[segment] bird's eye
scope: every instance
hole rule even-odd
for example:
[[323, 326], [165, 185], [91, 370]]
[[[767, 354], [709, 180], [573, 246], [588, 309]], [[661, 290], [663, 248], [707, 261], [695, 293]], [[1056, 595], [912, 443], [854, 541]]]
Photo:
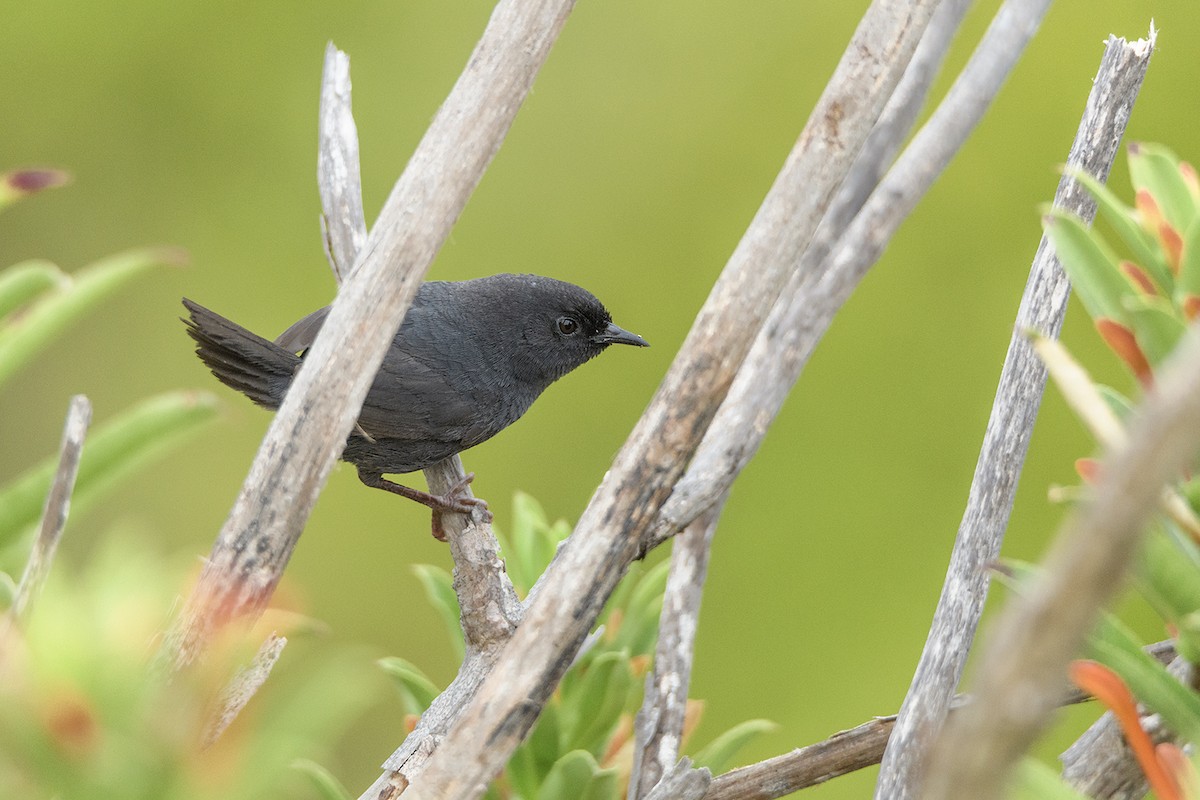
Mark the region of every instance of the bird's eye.
[[557, 320], [557, 330], [563, 335], [569, 336], [575, 334], [579, 327], [579, 323], [574, 319], [565, 315]]

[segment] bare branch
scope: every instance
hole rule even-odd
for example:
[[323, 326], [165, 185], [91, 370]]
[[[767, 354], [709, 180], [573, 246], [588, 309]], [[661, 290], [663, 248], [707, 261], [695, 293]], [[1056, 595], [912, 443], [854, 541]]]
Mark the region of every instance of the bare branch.
[[1056, 688], [1064, 680], [1067, 662], [1076, 654], [1100, 607], [1118, 590], [1149, 515], [1157, 508], [1163, 485], [1177, 477], [1200, 447], [1200, 331], [1191, 329], [1158, 374], [1157, 382], [1132, 420], [1128, 446], [1105, 455], [1099, 482], [1082, 507], [1068, 519], [1028, 592], [1012, 599], [996, 620], [979, 663], [977, 701], [947, 725], [932, 756], [926, 798], [972, 797], [982, 800], [999, 796], [1006, 774], [1049, 719]]
[[[1021, 51], [1017, 41], [993, 39], [982, 44], [952, 90], [859, 211], [859, 178], [840, 194], [838, 211], [832, 210], [772, 312], [683, 479], [679, 483], [642, 549], [648, 550], [686, 525], [715, 498], [721, 496], [756, 452], [768, 428], [835, 315], [914, 206], [951, 159], [976, 124]], [[955, 6], [942, 17], [940, 38], [927, 38], [929, 60], [938, 61], [950, 42], [950, 32], [966, 10]], [[855, 171], [864, 176], [874, 175], [893, 145], [880, 133], [874, 145], [879, 149]], [[912, 88], [901, 96], [901, 102], [912, 103], [927, 90], [933, 65], [925, 65], [916, 74]], [[884, 128], [896, 142], [904, 137], [898, 119]], [[849, 213], [858, 212], [850, 226], [839, 231]]]
[[682, 740], [697, 626], [711, 543], [720, 517], [722, 501], [703, 514], [673, 541], [670, 569], [661, 611], [653, 672], [647, 676], [644, 699], [635, 723], [636, 737], [628, 800], [655, 797], [660, 784], [676, 765]]
[[322, 211], [321, 222], [326, 253], [338, 284], [344, 283], [367, 239], [367, 230], [362, 202], [359, 148], [356, 125], [352, 113], [349, 57], [330, 42], [326, 47], [322, 77], [319, 118], [318, 181]]
[[59, 462], [43, 507], [43, 514], [37, 535], [11, 605], [1, 628], [23, 623], [27, 618], [48, 574], [69, 514], [70, 502], [76, 479], [85, 436], [91, 420], [92, 406], [85, 395], [74, 395], [70, 402], [59, 450]]
[[409, 788], [410, 797], [477, 797], [523, 738], [638, 549], [641, 540], [697, 446], [792, 267], [796, 264], [824, 211], [900, 77], [937, 3], [876, 0], [857, 30], [831, 82], [774, 185], [713, 290], [655, 398], [629, 438], [568, 541], [546, 573], [534, 604], [468, 708]]
[[715, 778], [704, 800], [766, 800], [784, 796], [793, 792], [878, 763], [894, 724], [895, 716], [874, 719], [847, 731], [840, 732], [825, 740], [755, 764], [730, 771]]
[[266, 681], [279, 658], [287, 642], [285, 637], [272, 633], [263, 643], [250, 664], [236, 674], [223, 691], [218, 703], [219, 711], [210, 719], [202, 739], [202, 748], [209, 748], [223, 733]]
[[[998, 556], [1045, 385], [1046, 371], [1021, 331], [1032, 328], [1056, 338], [1061, 328], [1071, 287], [1046, 238], [1041, 238], [1018, 312], [960, 527], [951, 556], [947, 575], [926, 643], [906, 697], [877, 783], [876, 798], [919, 797], [920, 768], [927, 749], [942, 725], [972, 645], [987, 594], [990, 576], [987, 568]], [[1151, 55], [1120, 39], [1110, 38], [1068, 158], [1069, 165], [1106, 180]], [[1074, 181], [1065, 177], [1060, 182], [1053, 202], [1090, 222], [1096, 211], [1094, 200]]]
[[315, 501], [354, 424], [371, 381], [429, 265], [501, 143], [574, 3], [569, 0], [501, 0], [457, 83], [437, 114], [389, 197], [351, 275], [339, 293], [318, 338], [306, 356], [260, 448], [238, 498], [182, 616], [165, 640], [162, 657], [177, 669], [195, 660], [215, 630], [231, 620], [252, 620], [260, 614], [274, 590]]
[[704, 798], [712, 780], [710, 771], [706, 768], [693, 768], [691, 761], [685, 757], [673, 766], [666, 770], [661, 780], [650, 794], [646, 796], [646, 800], [700, 800]]

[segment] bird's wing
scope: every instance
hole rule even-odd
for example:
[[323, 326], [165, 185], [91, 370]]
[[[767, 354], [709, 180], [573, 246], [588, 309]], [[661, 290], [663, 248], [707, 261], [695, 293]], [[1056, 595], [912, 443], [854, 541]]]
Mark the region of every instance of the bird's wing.
[[291, 353], [299, 353], [308, 349], [315, 341], [316, 337], [329, 313], [331, 306], [327, 306], [311, 313], [295, 323], [286, 330], [275, 340], [276, 344]]
[[476, 398], [455, 388], [447, 378], [445, 369], [435, 369], [394, 345], [388, 352], [369, 392], [359, 417], [359, 426], [372, 438], [474, 442], [488, 436], [479, 422], [482, 417]]

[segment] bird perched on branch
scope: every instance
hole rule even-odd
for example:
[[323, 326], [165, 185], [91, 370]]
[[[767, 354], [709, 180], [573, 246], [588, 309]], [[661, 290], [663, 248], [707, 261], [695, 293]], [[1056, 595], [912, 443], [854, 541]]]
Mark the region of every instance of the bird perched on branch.
[[[378, 370], [341, 457], [356, 466], [362, 483], [406, 497], [433, 509], [433, 535], [443, 540], [440, 512], [468, 512], [473, 505], [487, 506], [483, 500], [462, 494], [474, 473], [440, 496], [391, 482], [382, 475], [414, 472], [487, 440], [518, 419], [551, 383], [605, 350], [611, 343], [648, 347], [646, 340], [615, 325], [605, 307], [589, 292], [572, 284], [540, 276], [504, 274], [460, 282], [426, 282], [420, 287]], [[328, 306], [304, 317], [272, 342], [185, 298], [187, 331], [197, 344], [197, 354], [221, 382], [268, 409], [277, 409], [330, 310]]]

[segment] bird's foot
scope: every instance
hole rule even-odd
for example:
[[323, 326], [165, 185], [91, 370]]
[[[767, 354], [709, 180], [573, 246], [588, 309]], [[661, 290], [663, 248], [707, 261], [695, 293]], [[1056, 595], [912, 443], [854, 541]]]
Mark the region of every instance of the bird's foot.
[[484, 521], [490, 523], [493, 518], [484, 499], [463, 494], [474, 478], [474, 473], [469, 473], [456, 483], [444, 494], [436, 495], [399, 484], [385, 479], [379, 473], [369, 473], [359, 469], [360, 480], [368, 486], [385, 490], [425, 505], [432, 510], [432, 535], [440, 541], [447, 541], [440, 514], [448, 512], [470, 514], [476, 508], [481, 508]]
[[429, 504], [432, 510], [432, 535], [440, 541], [447, 541], [441, 518], [441, 513], [450, 512], [471, 514], [475, 508], [481, 509], [484, 521], [490, 523], [493, 519], [486, 500], [469, 495], [462, 494], [474, 479], [474, 473], [470, 472], [452, 486], [446, 493], [439, 495], [429, 495], [434, 502]]

